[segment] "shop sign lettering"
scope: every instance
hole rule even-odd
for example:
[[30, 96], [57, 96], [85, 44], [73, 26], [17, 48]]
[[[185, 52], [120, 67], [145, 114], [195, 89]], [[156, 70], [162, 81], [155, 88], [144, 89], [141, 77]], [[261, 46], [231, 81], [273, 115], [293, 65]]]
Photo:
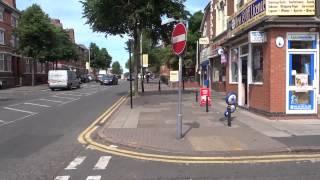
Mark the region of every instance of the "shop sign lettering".
[[267, 15], [273, 16], [271, 15], [280, 16], [296, 16], [311, 15], [311, 16], [315, 15], [315, 0], [267, 0], [267, 5], [266, 7], [267, 11]]
[[307, 34], [303, 33], [305, 34], [289, 34], [288, 36], [288, 40], [295, 41], [315, 41], [316, 39], [316, 35], [312, 34]]
[[266, 42], [266, 33], [262, 31], [250, 31], [249, 34], [249, 43], [262, 43]]
[[240, 30], [255, 22], [265, 16], [266, 6], [266, 0], [254, 0], [250, 3], [244, 8], [232, 17], [229, 21], [229, 26], [233, 32], [239, 31]]

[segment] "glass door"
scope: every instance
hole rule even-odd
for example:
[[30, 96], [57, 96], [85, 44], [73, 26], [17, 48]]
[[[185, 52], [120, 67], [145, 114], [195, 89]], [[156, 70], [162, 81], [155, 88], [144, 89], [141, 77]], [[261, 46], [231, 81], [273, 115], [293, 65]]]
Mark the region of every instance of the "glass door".
[[316, 75], [316, 52], [289, 52], [288, 57], [289, 68], [287, 84], [287, 114], [315, 114], [317, 109], [316, 104], [317, 86]]

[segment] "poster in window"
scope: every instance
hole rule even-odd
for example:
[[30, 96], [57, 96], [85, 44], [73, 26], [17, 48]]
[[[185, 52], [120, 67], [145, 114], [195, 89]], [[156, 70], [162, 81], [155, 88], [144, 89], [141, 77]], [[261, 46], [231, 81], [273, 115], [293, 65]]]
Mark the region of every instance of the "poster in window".
[[295, 83], [297, 90], [295, 91], [300, 92], [306, 92], [308, 91], [307, 86], [308, 88], [308, 74], [296, 74], [295, 79]]

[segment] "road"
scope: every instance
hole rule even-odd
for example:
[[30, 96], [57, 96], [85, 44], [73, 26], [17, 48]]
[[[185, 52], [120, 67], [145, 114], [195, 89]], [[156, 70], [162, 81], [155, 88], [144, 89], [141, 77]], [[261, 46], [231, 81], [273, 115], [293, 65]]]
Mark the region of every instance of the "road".
[[65, 91], [52, 91], [41, 90], [19, 93], [14, 92], [14, 98], [6, 101], [0, 105], [0, 180], [102, 180], [147, 179], [151, 180], [166, 179], [197, 179], [252, 180], [296, 180], [316, 180], [320, 179], [320, 162], [312, 162], [308, 161], [302, 162], [254, 164], [205, 164], [199, 165], [164, 163], [138, 160], [121, 157], [93, 150], [81, 145], [77, 139], [80, 133], [85, 129], [103, 112], [110, 107], [121, 97], [127, 93], [129, 87], [127, 82], [122, 82], [117, 86], [103, 86], [93, 83], [87, 84], [79, 90]]

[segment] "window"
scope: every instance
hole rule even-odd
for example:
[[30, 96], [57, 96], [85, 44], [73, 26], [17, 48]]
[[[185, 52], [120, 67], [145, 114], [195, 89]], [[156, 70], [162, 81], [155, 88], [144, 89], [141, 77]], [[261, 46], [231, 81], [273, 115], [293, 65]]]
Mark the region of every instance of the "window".
[[17, 46], [17, 38], [13, 33], [11, 36], [11, 40], [10, 41], [11, 47], [16, 48]]
[[0, 71], [5, 72], [11, 72], [12, 70], [12, 56], [10, 55], [6, 55], [2, 53], [0, 55]]
[[238, 48], [235, 48], [231, 50], [231, 58], [229, 66], [230, 64], [230, 82], [233, 83], [238, 83], [238, 60], [239, 56], [238, 52]]
[[26, 59], [25, 62], [25, 73], [31, 73], [32, 71], [32, 65], [31, 67], [32, 61], [30, 59]]
[[4, 21], [4, 8], [2, 7], [0, 7], [0, 21]]
[[4, 32], [5, 34], [4, 30], [0, 29], [0, 44], [4, 45], [5, 44], [4, 39]]
[[253, 44], [252, 47], [252, 65], [251, 63], [252, 69], [252, 82], [254, 83], [258, 82], [259, 83], [263, 82], [263, 48], [261, 44]]
[[12, 27], [17, 27], [18, 22], [17, 19], [17, 15], [13, 14], [12, 13], [11, 19], [11, 23]]
[[37, 62], [37, 73], [39, 73], [44, 74], [46, 71], [45, 72], [46, 68], [45, 70], [46, 65], [45, 67], [46, 64], [45, 63]]

